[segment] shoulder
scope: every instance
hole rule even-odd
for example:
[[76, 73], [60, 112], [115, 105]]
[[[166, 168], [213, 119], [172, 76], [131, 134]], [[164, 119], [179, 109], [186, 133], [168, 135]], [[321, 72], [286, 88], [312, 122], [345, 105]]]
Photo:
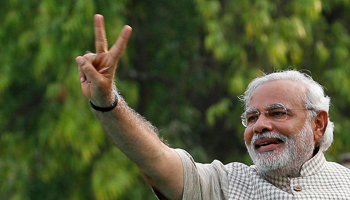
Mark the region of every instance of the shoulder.
[[225, 164], [225, 168], [228, 174], [232, 176], [233, 175], [241, 174], [243, 176], [258, 176], [258, 170], [256, 166], [254, 165], [249, 166], [243, 163], [237, 162], [233, 162], [226, 165]]
[[259, 182], [265, 182], [265, 181], [262, 176], [258, 173], [258, 168], [254, 165], [249, 166], [245, 164], [237, 162], [233, 162], [226, 165], [225, 166], [227, 173], [228, 181], [230, 185], [242, 185], [242, 184], [247, 186], [256, 184]]
[[215, 160], [211, 163], [207, 164], [199, 163], [195, 162], [191, 155], [187, 152], [183, 150], [179, 149], [175, 149], [182, 161], [183, 166], [184, 170], [184, 182], [183, 199], [190, 199], [188, 200], [197, 199], [209, 200], [214, 199], [223, 199], [227, 196], [228, 186], [227, 170], [221, 161]]
[[326, 163], [326, 167], [325, 172], [331, 173], [332, 174], [347, 175], [347, 178], [350, 178], [350, 169], [338, 163], [334, 162], [327, 161]]
[[327, 160], [325, 168], [318, 174], [318, 178], [334, 185], [342, 186], [346, 186], [348, 189], [350, 186], [350, 169], [344, 166], [334, 162], [330, 162], [328, 161]]
[[258, 175], [257, 170], [257, 169], [254, 165], [250, 166], [247, 165], [243, 163], [237, 162], [232, 162], [228, 164], [224, 164], [220, 161], [218, 160], [214, 160], [213, 162], [206, 164], [199, 163], [195, 162], [191, 155], [187, 152], [181, 149], [175, 149], [175, 150], [179, 155], [181, 159], [183, 162], [184, 168], [189, 167], [191, 166], [196, 168], [196, 170], [198, 170], [205, 173], [205, 174], [209, 172], [214, 172], [220, 176], [231, 176], [239, 174], [241, 174], [244, 176]]

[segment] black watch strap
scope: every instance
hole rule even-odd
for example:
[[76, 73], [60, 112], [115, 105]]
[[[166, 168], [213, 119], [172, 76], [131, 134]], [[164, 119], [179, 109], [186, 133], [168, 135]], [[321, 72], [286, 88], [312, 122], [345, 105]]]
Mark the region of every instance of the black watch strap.
[[117, 106], [118, 102], [118, 97], [116, 93], [115, 96], [115, 100], [110, 106], [106, 107], [99, 107], [95, 105], [90, 101], [89, 101], [92, 108], [98, 111], [105, 112], [111, 111], [112, 110]]

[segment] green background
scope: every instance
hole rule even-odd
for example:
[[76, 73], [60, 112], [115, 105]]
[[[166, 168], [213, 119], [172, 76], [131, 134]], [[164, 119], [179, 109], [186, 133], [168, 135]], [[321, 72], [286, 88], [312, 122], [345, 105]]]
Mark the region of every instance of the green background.
[[188, 150], [198, 162], [210, 162], [216, 158], [225, 163], [236, 161], [252, 164], [244, 146], [243, 131], [239, 117], [243, 109], [237, 97], [243, 93], [247, 85], [252, 79], [265, 73], [287, 68], [304, 70], [325, 87], [327, 93], [332, 99], [330, 114], [331, 120], [335, 122], [335, 143], [325, 154], [329, 160], [338, 161], [339, 155], [350, 151], [350, 61], [350, 25], [350, 0], [235, 0], [75, 0], [1, 0], [0, 8], [0, 199], [69, 199], [73, 200], [86, 199], [156, 199], [135, 165], [116, 148], [106, 135], [91, 110], [88, 101], [81, 92], [77, 66], [74, 58], [94, 49], [93, 14], [98, 13], [104, 15], [109, 43], [113, 44], [125, 23], [133, 27], [133, 35], [118, 67], [116, 82], [122, 94], [132, 107], [159, 129], [160, 134], [170, 146]]

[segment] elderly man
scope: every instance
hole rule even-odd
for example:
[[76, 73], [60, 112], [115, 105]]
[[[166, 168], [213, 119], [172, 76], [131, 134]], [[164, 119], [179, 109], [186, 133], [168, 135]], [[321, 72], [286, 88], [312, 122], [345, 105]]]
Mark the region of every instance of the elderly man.
[[350, 170], [338, 164], [326, 161], [323, 153], [331, 145], [333, 137], [333, 124], [329, 119], [328, 114], [330, 99], [324, 95], [322, 87], [308, 76], [296, 71], [286, 71], [274, 73], [254, 79], [248, 87], [245, 93], [241, 98], [245, 105], [245, 110], [241, 117], [242, 123], [245, 127], [244, 139], [249, 153], [255, 165], [249, 166], [235, 162], [225, 165], [216, 160], [209, 164], [202, 164], [194, 162], [191, 156], [183, 150], [170, 148], [159, 140], [155, 128], [131, 109], [116, 91], [113, 81], [117, 63], [125, 47], [132, 30], [129, 26], [125, 26], [116, 43], [108, 51], [108, 47], [102, 15], [95, 15], [95, 26], [96, 54], [89, 53], [75, 58], [78, 64], [81, 83], [83, 92], [89, 99], [95, 114], [109, 135], [115, 143], [128, 157], [135, 162], [151, 185], [159, 199], [186, 199], [190, 200], [205, 199], [209, 200], [228, 199], [350, 199]]

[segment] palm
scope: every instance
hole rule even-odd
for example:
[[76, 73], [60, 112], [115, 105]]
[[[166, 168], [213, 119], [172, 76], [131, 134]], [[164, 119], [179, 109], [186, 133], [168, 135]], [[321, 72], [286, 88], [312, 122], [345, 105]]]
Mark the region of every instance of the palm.
[[[108, 85], [112, 84], [114, 77], [116, 65], [117, 64], [114, 60], [110, 55], [109, 52], [105, 52], [101, 53], [93, 54], [91, 53], [84, 56], [88, 60], [90, 61], [100, 75], [99, 80], [103, 85], [100, 86], [102, 86], [107, 84]], [[88, 80], [82, 83], [81, 83], [83, 93], [90, 99], [93, 99], [93, 97], [97, 96], [99, 88], [96, 82], [92, 81], [88, 78]]]

